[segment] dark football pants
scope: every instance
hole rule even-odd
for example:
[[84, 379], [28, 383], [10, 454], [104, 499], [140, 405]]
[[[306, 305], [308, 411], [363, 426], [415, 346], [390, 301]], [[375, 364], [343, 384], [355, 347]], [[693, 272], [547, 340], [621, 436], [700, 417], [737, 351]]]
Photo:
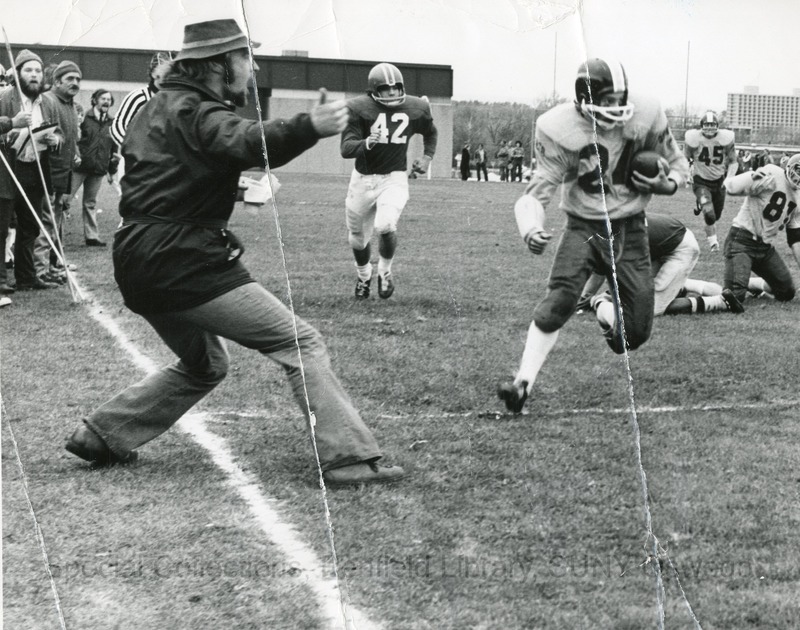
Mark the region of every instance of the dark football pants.
[[[534, 322], [543, 332], [553, 332], [561, 328], [574, 312], [584, 286], [591, 273], [600, 273], [612, 284], [611, 252], [606, 223], [602, 221], [589, 221], [568, 215], [566, 229], [559, 243], [549, 278], [547, 294], [534, 310]], [[613, 251], [623, 317], [615, 329], [608, 332], [607, 341], [613, 351], [621, 355], [625, 348], [635, 349], [646, 341], [650, 336], [654, 314], [654, 290], [645, 217], [643, 212], [631, 217], [610, 222], [613, 236]]]
[[747, 230], [735, 227], [731, 227], [724, 246], [725, 269], [724, 276], [724, 287], [731, 290], [740, 302], [744, 300], [747, 292], [750, 275], [754, 272], [768, 283], [778, 301], [789, 301], [795, 296], [795, 289], [791, 273], [778, 252], [773, 246], [765, 243]]

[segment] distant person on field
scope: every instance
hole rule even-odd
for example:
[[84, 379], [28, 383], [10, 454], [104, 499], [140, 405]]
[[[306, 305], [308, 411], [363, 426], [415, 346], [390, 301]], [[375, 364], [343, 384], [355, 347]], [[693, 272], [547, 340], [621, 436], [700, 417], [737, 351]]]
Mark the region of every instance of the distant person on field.
[[116, 145], [109, 133], [115, 119], [108, 113], [114, 102], [113, 96], [108, 90], [100, 88], [91, 95], [91, 108], [85, 115], [80, 127], [81, 133], [78, 145], [81, 158], [80, 164], [73, 170], [72, 181], [73, 196], [77, 194], [83, 185], [82, 210], [84, 238], [87, 247], [105, 247], [107, 243], [99, 239], [96, 211], [96, 201], [103, 179], [107, 179], [109, 184], [113, 182], [113, 177], [117, 170], [119, 158], [116, 152]]
[[784, 169], [774, 164], [766, 164], [755, 171], [743, 173], [724, 181], [728, 194], [745, 197], [741, 207], [733, 221], [724, 245], [725, 268], [724, 287], [732, 291], [739, 301], [743, 301], [748, 291], [752, 291], [751, 272], [757, 274], [766, 284], [760, 287], [780, 301], [791, 301], [795, 294], [795, 285], [791, 273], [773, 244], [783, 231], [796, 261], [800, 267], [800, 217], [796, 209], [800, 201], [800, 152], [789, 159]]
[[461, 152], [460, 168], [461, 176], [462, 181], [466, 181], [469, 179], [471, 171], [470, 160], [470, 147], [466, 142]]
[[479, 144], [478, 148], [473, 155], [476, 167], [476, 176], [478, 181], [481, 181], [481, 173], [483, 173], [484, 180], [488, 182], [487, 159], [487, 154], [483, 144]]
[[736, 155], [734, 131], [720, 128], [718, 118], [715, 112], [709, 111], [701, 118], [700, 129], [688, 129], [685, 135], [684, 154], [693, 166], [692, 188], [696, 198], [695, 216], [702, 214], [705, 225], [706, 239], [711, 252], [720, 251], [715, 224], [720, 218], [725, 204], [725, 189], [722, 182], [726, 179], [735, 176], [739, 166]]
[[[119, 211], [123, 220], [114, 237], [114, 274], [127, 307], [144, 318], [177, 356], [177, 361], [140, 381], [97, 408], [75, 431], [65, 445], [68, 451], [99, 466], [135, 461], [137, 448], [164, 433], [226, 377], [229, 360], [224, 338], [272, 358], [284, 368], [298, 403], [314, 430], [315, 444], [324, 481], [331, 484], [359, 484], [396, 480], [404, 474], [401, 468], [378, 465], [382, 452], [332, 370], [330, 358], [320, 334], [253, 279], [241, 261], [245, 245], [227, 228], [237, 195], [241, 172], [253, 168], [280, 167], [310, 148], [321, 138], [336, 135], [345, 128], [348, 113], [344, 100], [318, 105], [308, 114], [265, 122], [239, 117], [234, 107], [245, 106], [255, 67], [251, 67], [250, 41], [232, 18], [186, 25], [183, 49], [172, 64], [159, 91], [147, 105], [147, 115], [134, 119], [122, 148], [129, 167], [123, 179]], [[267, 196], [245, 190], [245, 202], [264, 203]]]
[[409, 141], [413, 135], [420, 134], [423, 139], [423, 157], [414, 161], [416, 172], [426, 174], [437, 147], [438, 132], [434, 123], [429, 102], [424, 98], [407, 95], [402, 74], [394, 64], [380, 63], [371, 69], [367, 77], [368, 93], [348, 100], [349, 120], [340, 140], [340, 153], [343, 158], [355, 160], [345, 201], [348, 241], [354, 255], [357, 278], [354, 297], [359, 301], [369, 298], [373, 272], [370, 241], [375, 230], [378, 234], [377, 286], [379, 298], [386, 299], [393, 294], [395, 287], [391, 266], [396, 252], [398, 222], [409, 198], [408, 180], [406, 174]]
[[522, 169], [524, 158], [524, 150], [521, 141], [516, 141], [510, 152], [510, 181], [522, 181]]
[[[604, 295], [593, 301], [593, 308], [607, 343], [617, 355], [638, 348], [650, 338], [654, 313], [654, 286], [650, 260], [645, 209], [654, 194], [673, 196], [688, 175], [688, 164], [669, 130], [667, 118], [659, 102], [640, 94], [629, 96], [627, 79], [621, 63], [590, 58], [579, 67], [575, 83], [575, 102], [557, 105], [537, 119], [535, 146], [538, 167], [514, 209], [520, 234], [530, 253], [541, 255], [553, 236], [545, 228], [545, 210], [557, 192], [560, 196], [560, 209], [566, 213], [566, 226], [557, 246], [544, 297], [535, 308], [519, 368], [513, 381], [500, 384], [496, 393], [510, 411], [520, 413], [543, 364], [556, 343], [561, 328], [573, 314], [591, 272], [602, 274], [615, 289], [613, 296]], [[637, 172], [629, 173], [626, 155], [645, 150], [658, 152], [670, 166], [668, 175], [661, 164], [655, 177], [646, 177]]]
[[504, 182], [508, 181], [509, 174], [510, 148], [503, 139], [500, 143], [496, 156], [500, 177], [500, 181]]

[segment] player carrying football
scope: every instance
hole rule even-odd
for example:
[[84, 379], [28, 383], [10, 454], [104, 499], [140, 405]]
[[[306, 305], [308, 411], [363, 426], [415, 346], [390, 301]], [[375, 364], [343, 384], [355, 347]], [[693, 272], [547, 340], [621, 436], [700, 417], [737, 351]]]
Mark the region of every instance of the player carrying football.
[[[688, 163], [675, 142], [659, 102], [643, 97], [629, 98], [627, 79], [621, 64], [591, 58], [577, 71], [575, 104], [559, 104], [539, 118], [536, 129], [535, 153], [538, 166], [522, 198], [514, 205], [519, 231], [530, 251], [541, 255], [552, 236], [544, 229], [545, 210], [559, 186], [563, 184], [560, 207], [567, 213], [567, 222], [553, 261], [546, 295], [535, 308], [519, 370], [513, 382], [499, 385], [498, 394], [512, 412], [520, 412], [540, 369], [558, 337], [558, 331], [574, 313], [584, 285], [592, 272], [604, 274], [613, 288], [613, 301], [597, 305], [597, 315], [610, 347], [618, 354], [638, 347], [650, 337], [654, 310], [654, 295], [644, 210], [652, 194], [673, 195], [688, 175]], [[670, 165], [669, 176], [659, 161], [657, 176], [647, 177], [635, 171], [629, 180], [629, 162], [633, 155], [646, 149], [660, 153]], [[617, 316], [621, 303], [624, 316], [624, 330]]]
[[427, 171], [436, 149], [438, 133], [433, 121], [429, 104], [426, 99], [406, 95], [402, 74], [393, 64], [381, 63], [372, 68], [368, 76], [368, 93], [348, 101], [349, 122], [341, 137], [340, 153], [345, 158], [355, 158], [355, 167], [351, 176], [346, 202], [346, 220], [349, 242], [353, 250], [358, 278], [355, 291], [356, 299], [365, 299], [369, 297], [373, 271], [371, 260], [370, 240], [374, 229], [379, 233], [378, 292], [381, 298], [389, 298], [394, 290], [391, 267], [397, 244], [396, 230], [399, 218], [408, 200], [407, 153], [410, 138], [415, 134], [422, 134], [424, 141], [424, 157], [414, 163], [414, 170], [422, 174]]
[[800, 201], [800, 152], [790, 158], [783, 169], [776, 165], [769, 164], [726, 180], [725, 187], [730, 195], [745, 196], [741, 209], [734, 219], [724, 246], [725, 268], [724, 284], [741, 302], [749, 289], [751, 271], [756, 273], [768, 284], [762, 287], [780, 301], [789, 301], [795, 296], [795, 288], [792, 277], [785, 263], [773, 245], [779, 233], [785, 231], [788, 244], [799, 266], [800, 264], [800, 215], [797, 211], [797, 206]]
[[718, 118], [713, 111], [708, 111], [701, 120], [701, 128], [686, 130], [684, 152], [687, 159], [693, 162], [694, 174], [692, 186], [696, 199], [695, 215], [703, 214], [706, 236], [710, 251], [715, 252], [719, 250], [715, 224], [721, 216], [725, 201], [725, 189], [722, 182], [726, 179], [735, 176], [738, 169], [738, 160], [736, 155], [734, 131], [719, 128]]

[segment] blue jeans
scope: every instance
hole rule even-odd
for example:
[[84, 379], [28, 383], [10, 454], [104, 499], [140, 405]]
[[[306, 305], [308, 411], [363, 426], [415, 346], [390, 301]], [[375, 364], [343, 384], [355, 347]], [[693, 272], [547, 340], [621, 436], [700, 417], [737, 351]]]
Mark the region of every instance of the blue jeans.
[[228, 355], [223, 337], [260, 352], [282, 365], [287, 374], [296, 399], [308, 420], [310, 412], [314, 414], [316, 444], [323, 471], [382, 457], [376, 440], [364, 423], [332, 370], [328, 353], [321, 336], [313, 327], [293, 315], [279, 300], [254, 281], [199, 306], [178, 312], [143, 315], [179, 359], [125, 390], [98, 408], [87, 420], [87, 424], [102, 437], [112, 451], [121, 456], [156, 437], [167, 430], [225, 378], [228, 367]]

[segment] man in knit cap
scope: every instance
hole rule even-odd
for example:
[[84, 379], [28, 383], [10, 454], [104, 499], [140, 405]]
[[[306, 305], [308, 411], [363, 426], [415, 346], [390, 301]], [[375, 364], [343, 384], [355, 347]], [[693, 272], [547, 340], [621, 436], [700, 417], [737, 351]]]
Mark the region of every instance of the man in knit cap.
[[[80, 68], [72, 61], [64, 60], [54, 69], [52, 89], [42, 95], [43, 101], [51, 103], [56, 113], [55, 121], [63, 135], [63, 142], [58, 152], [51, 154], [49, 160], [52, 185], [52, 194], [50, 202], [55, 217], [51, 217], [46, 200], [42, 210], [42, 221], [54, 244], [63, 241], [63, 222], [71, 189], [71, 177], [72, 171], [79, 161], [77, 146], [79, 135], [78, 114], [74, 100], [80, 90], [82, 75]], [[45, 234], [39, 234], [34, 249], [34, 261], [37, 277], [46, 282], [64, 283], [65, 279], [62, 265], [51, 249]]]
[[15, 247], [15, 273], [17, 290], [46, 289], [58, 286], [38, 278], [35, 273], [33, 252], [34, 244], [39, 233], [39, 225], [31, 210], [41, 218], [41, 209], [44, 196], [47, 192], [37, 165], [37, 155], [46, 181], [50, 179], [49, 149], [56, 150], [63, 137], [57, 128], [41, 135], [32, 143], [29, 130], [41, 128], [47, 123], [56, 123], [57, 114], [51, 101], [43, 101], [43, 64], [41, 58], [30, 50], [24, 49], [15, 57], [15, 76], [19, 86], [10, 86], [0, 89], [0, 116], [14, 117], [22, 111], [30, 114], [29, 126], [22, 128], [14, 128], [0, 138], [5, 147], [7, 158], [31, 205], [19, 194], [10, 174], [4, 167], [0, 173], [0, 199], [12, 200], [17, 222], [17, 233]]

